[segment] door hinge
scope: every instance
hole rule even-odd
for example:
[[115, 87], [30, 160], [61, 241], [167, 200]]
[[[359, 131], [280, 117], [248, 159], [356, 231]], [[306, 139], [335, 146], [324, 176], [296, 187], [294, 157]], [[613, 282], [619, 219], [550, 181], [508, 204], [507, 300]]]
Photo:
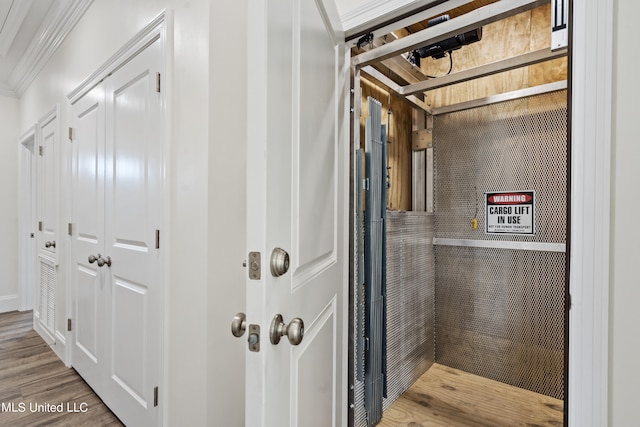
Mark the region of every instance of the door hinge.
[[161, 91], [161, 75], [158, 71], [156, 74], [156, 92], [160, 93]]
[[160, 248], [160, 231], [161, 230], [157, 229], [155, 231], [155, 248], [158, 249]]
[[569, 311], [572, 307], [572, 298], [570, 293], [567, 294], [567, 299], [568, 309]]
[[43, 146], [39, 146], [38, 148], [38, 152], [40, 156], [43, 156], [44, 154], [44, 148]]
[[71, 142], [73, 139], [73, 129], [74, 128], [70, 127], [68, 129], [68, 138]]
[[154, 388], [154, 392], [153, 390], [154, 398], [154, 407], [157, 407], [158, 405], [158, 386], [157, 386], [155, 387]]
[[67, 331], [72, 331], [72, 319], [68, 318], [67, 323]]
[[68, 235], [71, 236], [73, 235], [73, 227], [72, 223], [68, 223]]
[[42, 231], [43, 229], [43, 223], [44, 222], [40, 221], [38, 223], [38, 231]]

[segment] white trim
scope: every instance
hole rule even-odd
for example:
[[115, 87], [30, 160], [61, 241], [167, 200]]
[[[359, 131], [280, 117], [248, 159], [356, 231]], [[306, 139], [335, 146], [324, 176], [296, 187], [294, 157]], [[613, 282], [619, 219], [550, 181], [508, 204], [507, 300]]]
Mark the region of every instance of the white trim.
[[0, 297], [0, 313], [10, 312], [18, 310], [19, 300], [18, 295], [9, 295]]
[[[58, 330], [56, 330], [55, 335], [56, 340], [56, 344], [59, 344], [64, 347], [66, 342], [66, 332], [62, 332]], [[66, 353], [65, 351], [61, 351], [58, 355], [60, 358], [60, 354], [64, 354]], [[65, 360], [61, 358], [63, 361]]]
[[[34, 321], [33, 325], [34, 329], [40, 336], [44, 340], [46, 344], [50, 346], [53, 351], [55, 344], [55, 338], [47, 328], [42, 324], [41, 319], [40, 313], [34, 311]], [[57, 353], [55, 354], [59, 357]]]
[[63, 3], [57, 9], [48, 15], [21, 59], [16, 66], [9, 79], [9, 83], [18, 97], [22, 95], [44, 67], [80, 19], [94, 0], [65, 0], [55, 4]]
[[569, 315], [569, 368], [568, 407], [569, 427], [608, 426], [608, 335], [609, 273], [610, 251], [609, 230], [611, 173], [610, 166], [612, 131], [611, 125], [612, 115], [613, 0], [573, 1], [573, 19], [570, 24], [573, 34], [573, 44], [571, 96], [572, 127], [570, 273], [570, 289], [572, 305]]
[[33, 309], [35, 304], [36, 276], [36, 251], [35, 238], [29, 235], [36, 232], [33, 228], [35, 223], [35, 171], [36, 167], [35, 156], [35, 148], [37, 144], [37, 126], [33, 125], [18, 139], [19, 149], [19, 185], [18, 189], [19, 199], [18, 235], [19, 255], [19, 281], [20, 311]]
[[2, 96], [16, 98], [18, 97], [15, 91], [8, 85], [4, 83], [0, 82], [0, 96]]
[[118, 69], [130, 59], [156, 40], [164, 37], [165, 25], [167, 14], [166, 10], [163, 11], [113, 55], [71, 92], [66, 96], [72, 105], [91, 89], [109, 75]]
[[530, 251], [555, 252], [565, 252], [566, 248], [566, 244], [562, 243], [529, 242], [523, 241], [508, 241], [486, 240], [460, 239], [440, 238], [433, 238], [433, 245], [480, 248], [489, 248], [506, 249]]
[[[174, 44], [174, 12], [171, 8], [163, 11], [164, 19], [164, 31], [162, 37], [163, 47], [162, 70], [166, 76], [163, 80], [164, 97], [163, 102], [163, 120], [165, 134], [163, 158], [164, 162], [163, 166], [164, 170], [162, 184], [164, 205], [163, 206], [163, 222], [162, 227], [166, 231], [162, 237], [166, 248], [173, 248], [172, 228], [171, 226], [173, 218], [172, 213], [173, 201], [171, 187], [171, 183], [175, 182], [173, 174], [174, 166], [172, 158], [173, 136], [174, 99], [173, 88], [175, 59]], [[162, 297], [163, 303], [163, 353], [161, 359], [161, 375], [159, 387], [166, 389], [170, 383], [169, 356], [172, 350], [171, 341], [170, 295], [173, 284], [170, 279], [172, 274], [170, 258], [171, 250], [166, 250], [163, 255], [164, 277], [163, 293]], [[163, 392], [160, 397], [160, 405], [162, 409], [159, 419], [158, 425], [162, 426], [168, 423], [170, 413], [169, 392]]]

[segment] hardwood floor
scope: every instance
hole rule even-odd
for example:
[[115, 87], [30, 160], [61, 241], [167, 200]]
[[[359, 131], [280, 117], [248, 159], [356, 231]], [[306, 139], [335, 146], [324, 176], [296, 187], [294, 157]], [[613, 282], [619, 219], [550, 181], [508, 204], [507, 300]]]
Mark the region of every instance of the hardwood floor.
[[503, 427], [514, 427], [518, 426], [529, 427], [558, 427], [563, 425], [563, 401], [484, 378], [438, 364], [434, 364], [416, 383], [385, 411], [380, 427]]
[[73, 369], [66, 368], [40, 336], [32, 329], [33, 321], [32, 312], [11, 312], [0, 314], [0, 426], [90, 426], [119, 426], [123, 425], [102, 402], [91, 389]]

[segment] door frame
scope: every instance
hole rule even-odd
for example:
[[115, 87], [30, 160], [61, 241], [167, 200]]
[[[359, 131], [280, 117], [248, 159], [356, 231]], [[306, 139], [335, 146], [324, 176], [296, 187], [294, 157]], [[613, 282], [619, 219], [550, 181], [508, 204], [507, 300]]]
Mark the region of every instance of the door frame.
[[[565, 401], [568, 427], [584, 427], [606, 425], [608, 421], [609, 385], [609, 307], [610, 219], [613, 69], [614, 0], [589, 0], [582, 2], [569, 0], [570, 10], [569, 92], [570, 118], [570, 180], [569, 225], [567, 242], [568, 284], [570, 297], [568, 351], [568, 360]], [[352, 149], [359, 144], [359, 133], [354, 130], [355, 118], [360, 116], [360, 69], [352, 67], [352, 94], [353, 98], [351, 135]], [[351, 193], [350, 220], [350, 255], [353, 247], [353, 193]], [[383, 21], [393, 17], [393, 12], [379, 17]], [[351, 264], [349, 277], [354, 277]], [[570, 209], [578, 205], [581, 209]], [[351, 347], [353, 337], [348, 340]]]
[[568, 421], [570, 427], [608, 425], [609, 383], [609, 297], [611, 160], [612, 128], [614, 0], [588, 0], [570, 2], [572, 20], [570, 61], [571, 143], [570, 206], [580, 208], [570, 210], [570, 222], [568, 256], [570, 269], [569, 284], [571, 307], [569, 314]]
[[35, 242], [36, 204], [35, 199], [36, 165], [37, 125], [33, 124], [19, 139], [19, 163], [20, 167], [19, 190], [19, 224], [18, 228], [19, 236], [19, 294], [18, 309], [22, 311], [33, 310], [35, 306], [36, 272], [36, 247]]

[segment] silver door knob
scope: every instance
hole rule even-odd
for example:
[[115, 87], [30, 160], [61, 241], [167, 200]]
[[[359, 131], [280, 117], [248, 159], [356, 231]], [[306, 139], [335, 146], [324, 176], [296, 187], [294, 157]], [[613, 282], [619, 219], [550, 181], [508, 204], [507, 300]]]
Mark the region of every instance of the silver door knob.
[[109, 268], [112, 264], [112, 260], [109, 256], [105, 259], [104, 257], [103, 259], [101, 254], [98, 254], [97, 257], [93, 255], [89, 255], [88, 257], [88, 261], [91, 265], [92, 264], [97, 262], [98, 267], [102, 267], [106, 264]]
[[232, 320], [231, 326], [231, 330], [232, 334], [236, 337], [241, 337], [245, 333], [246, 327], [246, 315], [241, 312], [236, 314]]
[[55, 240], [53, 241], [49, 241], [45, 242], [45, 247], [48, 248], [52, 247], [54, 248], [56, 247], [56, 243]]
[[272, 344], [276, 345], [280, 342], [280, 338], [286, 335], [291, 345], [298, 345], [301, 343], [304, 336], [304, 324], [302, 319], [298, 318], [293, 318], [288, 325], [284, 323], [283, 318], [281, 314], [276, 314], [271, 322], [270, 333], [270, 340]]
[[275, 248], [272, 252], [270, 262], [270, 269], [271, 273], [274, 277], [278, 277], [284, 275], [288, 271], [290, 263], [289, 255], [284, 249], [280, 248]]
[[112, 263], [111, 258], [108, 256], [106, 259], [104, 258], [99, 254], [98, 253], [97, 263], [99, 267], [103, 267], [105, 264], [109, 267], [111, 267]]

